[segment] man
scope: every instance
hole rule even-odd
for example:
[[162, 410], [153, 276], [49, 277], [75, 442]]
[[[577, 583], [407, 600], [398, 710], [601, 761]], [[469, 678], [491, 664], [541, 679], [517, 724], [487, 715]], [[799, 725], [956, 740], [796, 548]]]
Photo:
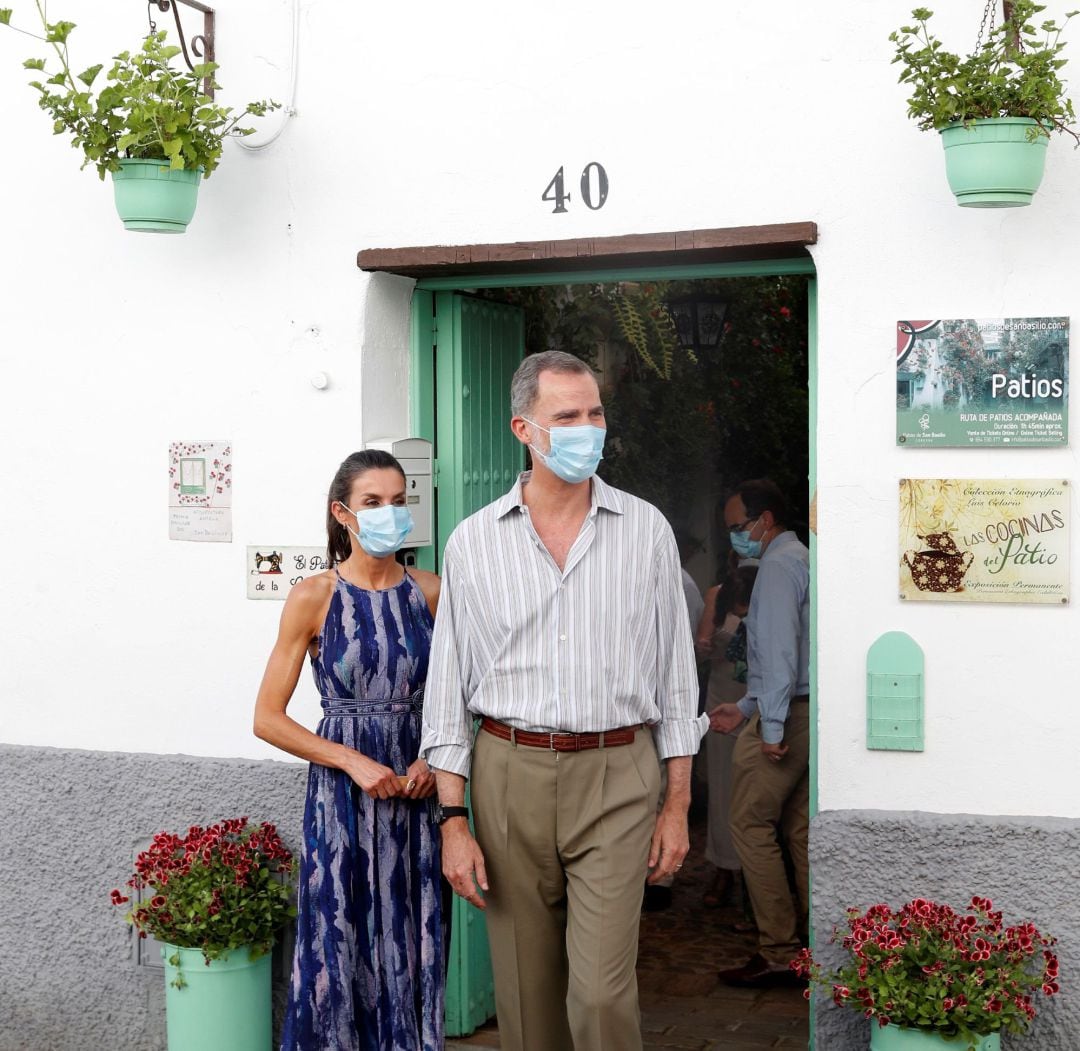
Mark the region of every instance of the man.
[[[771, 480], [744, 481], [725, 505], [725, 521], [734, 551], [741, 557], [761, 559], [746, 622], [748, 675], [746, 696], [734, 704], [722, 704], [709, 715], [713, 730], [732, 732], [749, 719], [735, 746], [730, 820], [735, 847], [741, 861], [759, 933], [759, 950], [744, 966], [719, 972], [727, 984], [753, 987], [788, 983], [794, 979], [787, 964], [799, 951], [808, 916], [809, 717], [809, 552], [788, 528], [786, 500]], [[795, 874], [800, 910], [794, 906], [779, 838], [786, 844]]]
[[[690, 764], [707, 722], [698, 718], [695, 663], [673, 534], [658, 510], [594, 477], [605, 437], [604, 412], [594, 375], [580, 360], [558, 351], [527, 356], [511, 381], [511, 431], [533, 453], [534, 469], [521, 475], [511, 492], [458, 525], [444, 549], [442, 594], [426, 688], [422, 753], [436, 771], [443, 842], [443, 870], [455, 892], [486, 911], [503, 1051], [636, 1051], [642, 1047], [635, 970], [641, 899], [647, 868], [654, 882], [673, 874], [686, 856]], [[668, 767], [668, 796], [658, 814], [659, 757]], [[470, 776], [475, 840], [464, 807], [465, 779]], [[473, 717], [482, 719], [473, 743]]]

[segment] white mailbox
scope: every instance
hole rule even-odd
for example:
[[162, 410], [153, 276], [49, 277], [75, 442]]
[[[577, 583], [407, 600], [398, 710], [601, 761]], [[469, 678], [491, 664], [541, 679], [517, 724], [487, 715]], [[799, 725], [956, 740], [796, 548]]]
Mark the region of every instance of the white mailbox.
[[414, 528], [404, 543], [404, 548], [429, 547], [433, 542], [433, 465], [432, 442], [422, 438], [384, 439], [380, 438], [367, 442], [366, 448], [383, 450], [394, 456], [401, 464], [406, 476], [406, 494], [407, 504], [414, 521]]

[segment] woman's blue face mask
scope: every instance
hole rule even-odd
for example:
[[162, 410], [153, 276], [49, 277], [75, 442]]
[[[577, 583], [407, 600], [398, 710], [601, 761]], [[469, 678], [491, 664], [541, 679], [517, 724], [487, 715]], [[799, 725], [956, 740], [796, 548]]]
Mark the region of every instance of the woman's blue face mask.
[[356, 516], [359, 531], [349, 530], [359, 543], [362, 549], [373, 557], [383, 557], [393, 554], [400, 549], [407, 537], [414, 527], [413, 517], [407, 507], [399, 505], [384, 505], [359, 511], [353, 511], [341, 502], [340, 506]]
[[555, 427], [550, 429], [542, 427], [526, 417], [521, 417], [532, 426], [549, 434], [550, 448], [547, 454], [542, 453], [531, 443], [529, 447], [557, 477], [571, 484], [583, 482], [594, 475], [601, 459], [607, 430], [590, 424]]

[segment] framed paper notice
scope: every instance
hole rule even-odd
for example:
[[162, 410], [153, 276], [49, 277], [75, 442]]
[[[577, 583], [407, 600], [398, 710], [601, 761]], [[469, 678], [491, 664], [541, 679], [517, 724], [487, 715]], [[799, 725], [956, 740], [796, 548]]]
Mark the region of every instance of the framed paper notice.
[[232, 520], [231, 501], [233, 480], [231, 441], [173, 441], [169, 448], [169, 536], [171, 540], [214, 542], [232, 542]]
[[907, 600], [1065, 604], [1069, 601], [1069, 483], [1061, 480], [971, 479], [900, 479], [900, 597]]
[[907, 447], [1061, 447], [1068, 442], [1069, 318], [1065, 317], [1014, 318], [898, 321], [896, 334], [897, 402], [897, 443]]

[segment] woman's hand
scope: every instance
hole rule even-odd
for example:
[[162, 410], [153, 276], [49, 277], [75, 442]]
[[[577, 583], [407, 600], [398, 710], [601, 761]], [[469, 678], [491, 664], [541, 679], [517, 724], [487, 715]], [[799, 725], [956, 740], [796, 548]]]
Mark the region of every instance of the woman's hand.
[[346, 771], [355, 783], [372, 798], [386, 799], [402, 795], [403, 791], [397, 776], [393, 770], [372, 760], [357, 751]]
[[407, 780], [403, 793], [408, 799], [421, 799], [429, 797], [434, 793], [436, 785], [434, 774], [424, 759], [419, 758], [408, 767], [406, 776]]

